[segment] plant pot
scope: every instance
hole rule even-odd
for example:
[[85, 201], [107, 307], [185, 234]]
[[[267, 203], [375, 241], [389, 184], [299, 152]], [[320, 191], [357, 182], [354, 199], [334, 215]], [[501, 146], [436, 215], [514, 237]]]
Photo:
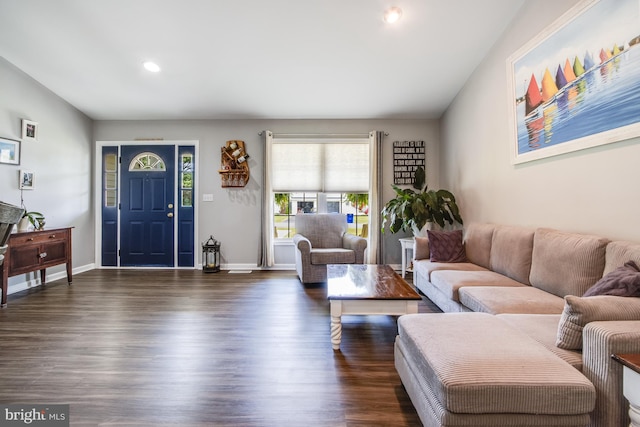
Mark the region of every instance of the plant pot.
[[24, 232], [28, 231], [28, 228], [30, 224], [29, 218], [28, 217], [24, 217], [18, 222], [17, 226], [18, 228], [18, 232]]

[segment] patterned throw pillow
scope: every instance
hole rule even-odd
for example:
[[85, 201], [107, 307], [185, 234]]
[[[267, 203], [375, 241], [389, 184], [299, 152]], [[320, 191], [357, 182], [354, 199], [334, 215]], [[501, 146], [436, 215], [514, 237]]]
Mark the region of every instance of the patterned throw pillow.
[[634, 298], [605, 295], [586, 297], [579, 297], [569, 295], [565, 297], [565, 306], [559, 323], [556, 341], [556, 347], [571, 350], [582, 350], [582, 342], [583, 328], [589, 323], [595, 321], [615, 321], [640, 320], [640, 298]]
[[599, 295], [610, 295], [626, 297], [640, 297], [640, 270], [634, 261], [628, 261], [622, 266], [608, 273], [593, 286], [584, 293], [583, 297]]
[[463, 234], [462, 230], [448, 231], [436, 231], [428, 230], [428, 235], [430, 254], [430, 260], [433, 262], [444, 262], [453, 263], [466, 262], [467, 260], [463, 244]]

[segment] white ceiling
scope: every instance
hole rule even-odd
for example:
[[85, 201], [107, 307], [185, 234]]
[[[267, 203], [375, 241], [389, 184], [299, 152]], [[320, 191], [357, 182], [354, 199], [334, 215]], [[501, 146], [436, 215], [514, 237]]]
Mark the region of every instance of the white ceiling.
[[[103, 0], [0, 0], [0, 55], [93, 119], [148, 119], [301, 118], [321, 119], [394, 118], [439, 118], [525, 0]], [[384, 10], [393, 5], [403, 8], [403, 17], [394, 27], [382, 21]], [[151, 58], [161, 66], [162, 72], [154, 75], [142, 69], [142, 62]]]

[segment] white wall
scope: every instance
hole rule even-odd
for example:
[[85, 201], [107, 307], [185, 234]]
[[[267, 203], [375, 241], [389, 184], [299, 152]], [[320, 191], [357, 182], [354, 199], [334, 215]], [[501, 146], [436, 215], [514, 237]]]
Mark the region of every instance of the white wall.
[[[199, 203], [199, 231], [198, 242], [204, 241], [211, 235], [221, 242], [222, 265], [248, 267], [256, 265], [258, 256], [262, 181], [263, 140], [259, 132], [269, 130], [279, 133], [367, 133], [372, 130], [387, 131], [383, 153], [383, 181], [384, 193], [382, 198], [384, 202], [393, 197], [392, 182], [392, 142], [396, 140], [425, 140], [427, 147], [427, 169], [429, 184], [437, 187], [439, 174], [438, 155], [438, 122], [425, 120], [197, 120], [191, 121], [98, 121], [94, 123], [94, 140], [99, 141], [130, 141], [142, 138], [162, 138], [166, 140], [200, 140], [200, 146], [198, 199]], [[250, 183], [243, 189], [222, 188], [218, 172], [220, 161], [220, 147], [228, 140], [243, 140], [250, 157], [249, 163], [251, 175]], [[387, 231], [384, 235], [385, 263], [399, 264], [401, 254], [398, 234], [394, 235]], [[213, 202], [202, 202], [202, 194], [213, 194]]]
[[[60, 98], [0, 57], [0, 137], [19, 140], [21, 136], [21, 119], [28, 119], [39, 123], [39, 142], [26, 141], [22, 143], [20, 166], [0, 164], [0, 201], [20, 206], [20, 191], [18, 185], [19, 170], [24, 169], [35, 172], [35, 190], [24, 192], [24, 203], [28, 210], [42, 212], [46, 219], [46, 228], [66, 227], [71, 226], [75, 227], [72, 233], [73, 265], [78, 269], [91, 268], [94, 258], [93, 234], [94, 230], [92, 203], [92, 121]], [[26, 281], [32, 283], [33, 274], [16, 276], [10, 279], [9, 293], [23, 288]], [[56, 273], [64, 271], [64, 266], [49, 269], [49, 276], [55, 279]]]
[[465, 222], [486, 221], [507, 224], [550, 227], [568, 231], [593, 233], [615, 239], [624, 239], [640, 242], [640, 228], [636, 225], [640, 214], [640, 198], [638, 194], [640, 147], [640, 139], [635, 139], [513, 166], [510, 162], [510, 146], [508, 122], [506, 59], [575, 4], [576, 0], [557, 0], [550, 8], [550, 2], [543, 0], [529, 0], [458, 95], [441, 120], [442, 181], [454, 191], [459, 200]]

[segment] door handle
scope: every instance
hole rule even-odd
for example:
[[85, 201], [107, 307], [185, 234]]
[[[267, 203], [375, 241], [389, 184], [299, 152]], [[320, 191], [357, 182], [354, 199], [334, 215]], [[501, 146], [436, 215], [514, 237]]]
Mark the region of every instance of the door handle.
[[167, 212], [167, 217], [171, 218], [175, 215], [171, 212], [169, 212], [168, 214]]
[[168, 203], [168, 208], [171, 209], [175, 206], [171, 203], [169, 205]]

